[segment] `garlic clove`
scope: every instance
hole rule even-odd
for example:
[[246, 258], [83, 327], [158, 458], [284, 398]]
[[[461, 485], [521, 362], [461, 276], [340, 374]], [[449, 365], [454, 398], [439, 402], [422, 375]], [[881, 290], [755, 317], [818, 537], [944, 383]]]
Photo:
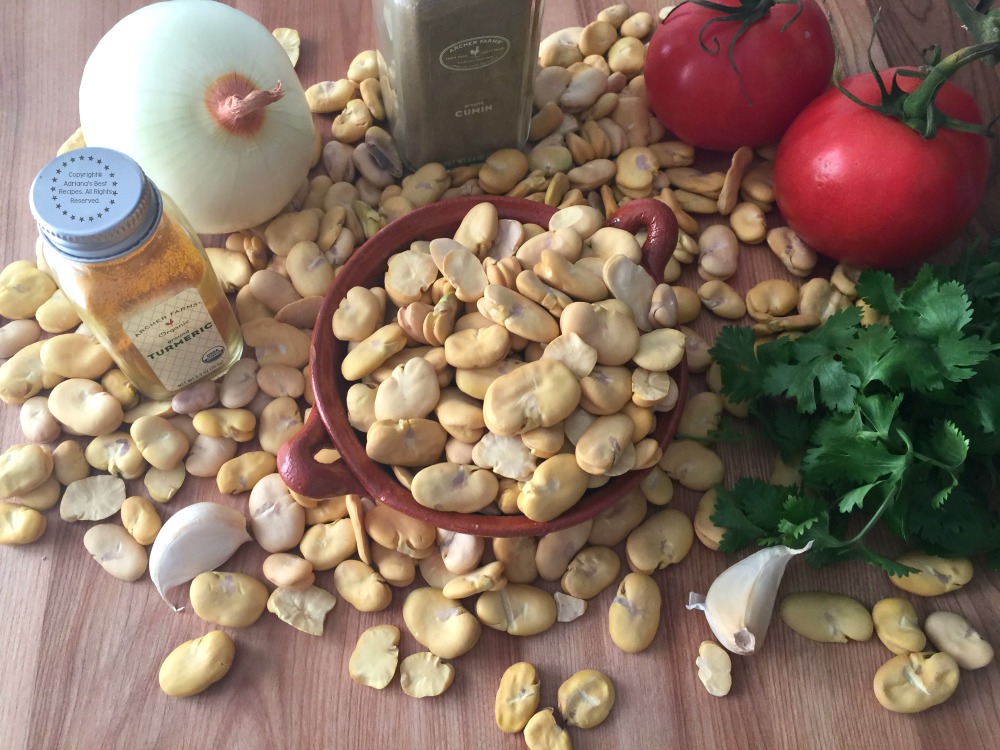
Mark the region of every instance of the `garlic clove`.
[[711, 630], [722, 645], [731, 652], [742, 655], [754, 653], [763, 642], [771, 619], [778, 589], [788, 562], [795, 556], [805, 552], [813, 545], [811, 541], [804, 547], [797, 550], [781, 545], [761, 549], [729, 567], [714, 580], [705, 596], [690, 593], [687, 608], [703, 610]]
[[210, 502], [194, 503], [179, 510], [164, 523], [152, 546], [149, 558], [150, 577], [161, 596], [175, 611], [182, 611], [167, 598], [166, 593], [173, 587], [191, 580], [201, 573], [213, 570], [230, 558], [238, 547], [251, 539], [246, 529], [246, 518], [241, 512], [233, 508]]

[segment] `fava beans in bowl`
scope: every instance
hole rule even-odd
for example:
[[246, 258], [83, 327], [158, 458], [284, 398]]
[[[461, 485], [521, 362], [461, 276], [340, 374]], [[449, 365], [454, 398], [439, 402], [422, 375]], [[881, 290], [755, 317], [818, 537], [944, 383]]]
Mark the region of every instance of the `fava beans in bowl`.
[[[457, 198], [417, 210], [387, 225], [358, 250], [339, 272], [319, 311], [309, 357], [315, 404], [302, 430], [279, 450], [278, 466], [285, 483], [294, 491], [313, 498], [359, 493], [441, 529], [483, 536], [540, 535], [581, 523], [617, 503], [642, 481], [676, 431], [687, 385], [683, 334], [676, 330], [676, 300], [662, 281], [664, 267], [677, 242], [677, 223], [668, 207], [654, 199], [627, 202], [606, 222], [597, 210], [581, 205], [559, 211], [540, 203], [508, 197]], [[341, 458], [332, 462], [316, 459], [321, 450], [333, 446]]]

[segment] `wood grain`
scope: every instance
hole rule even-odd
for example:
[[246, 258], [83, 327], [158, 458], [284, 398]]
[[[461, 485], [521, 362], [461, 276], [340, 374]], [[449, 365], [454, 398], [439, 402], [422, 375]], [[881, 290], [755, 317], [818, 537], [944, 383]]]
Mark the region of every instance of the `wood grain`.
[[[890, 714], [878, 706], [871, 691], [872, 674], [890, 656], [878, 642], [824, 646], [801, 639], [776, 620], [762, 654], [734, 662], [734, 690], [727, 699], [711, 699], [698, 683], [693, 664], [699, 642], [711, 635], [701, 615], [684, 610], [688, 591], [703, 591], [731, 560], [697, 546], [681, 565], [657, 573], [664, 601], [662, 631], [650, 649], [639, 655], [622, 655], [606, 636], [606, 614], [613, 591], [597, 596], [584, 619], [523, 640], [485, 629], [478, 648], [455, 662], [456, 682], [444, 697], [417, 701], [403, 695], [396, 680], [382, 693], [351, 683], [346, 666], [358, 635], [365, 627], [389, 621], [401, 626], [402, 591], [387, 611], [362, 615], [341, 601], [328, 619], [324, 637], [300, 634], [268, 614], [250, 630], [234, 631], [238, 658], [225, 681], [187, 701], [168, 699], [158, 689], [155, 676], [162, 658], [176, 645], [210, 629], [191, 612], [172, 613], [147, 580], [123, 585], [95, 566], [81, 544], [86, 524], [64, 524], [50, 511], [50, 528], [41, 541], [27, 548], [0, 547], [0, 748], [523, 748], [520, 737], [502, 735], [492, 721], [493, 696], [502, 671], [516, 660], [532, 660], [542, 674], [542, 705], [554, 705], [559, 684], [579, 668], [600, 668], [614, 680], [619, 699], [608, 721], [591, 731], [570, 730], [577, 748], [968, 748], [995, 747], [1000, 733], [1000, 671], [997, 666], [964, 675], [949, 704], [912, 718]], [[0, 5], [0, 151], [8, 156], [0, 175], [0, 220], [3, 262], [32, 257], [36, 233], [27, 206], [27, 192], [33, 176], [77, 125], [77, 85], [87, 56], [106, 29], [142, 3], [132, 0], [77, 3], [39, 0]], [[304, 38], [298, 71], [304, 83], [342, 77], [353, 54], [374, 44], [370, 10], [365, 0], [238, 0], [235, 5], [268, 25], [297, 27]], [[885, 4], [873, 54], [876, 64], [916, 64], [922, 48], [936, 40], [948, 51], [966, 40], [942, 0], [898, 0]], [[878, 572], [856, 563], [820, 570], [793, 564], [783, 588], [785, 592], [818, 589], [848, 593], [869, 604], [896, 591]], [[915, 601], [920, 616], [940, 607], [962, 612], [1000, 646], [1000, 576], [982, 569], [968, 587], [941, 600]], [[844, 75], [864, 70], [874, 0], [821, 0], [834, 25]], [[606, 4], [598, 0], [547, 0], [543, 31], [587, 23]], [[963, 77], [989, 118], [1000, 113], [1000, 83], [995, 71], [981, 66]], [[766, 473], [770, 458], [765, 446], [723, 448], [729, 475]], [[973, 222], [976, 230], [1000, 233], [998, 162], [994, 147], [989, 195]], [[201, 498], [244, 507], [245, 497], [219, 498], [211, 480], [191, 480], [164, 513]], [[749, 252], [737, 283], [742, 288], [779, 270], [765, 250]], [[264, 552], [247, 544], [226, 567], [259, 575]], [[0, 434], [4, 447], [21, 440], [16, 408], [0, 410]], [[692, 514], [698, 497], [679, 489], [674, 505]], [[419, 648], [404, 628], [400, 652], [405, 655]], [[640, 0], [632, 7], [656, 12], [659, 2]], [[332, 589], [332, 574], [322, 573], [318, 584]]]

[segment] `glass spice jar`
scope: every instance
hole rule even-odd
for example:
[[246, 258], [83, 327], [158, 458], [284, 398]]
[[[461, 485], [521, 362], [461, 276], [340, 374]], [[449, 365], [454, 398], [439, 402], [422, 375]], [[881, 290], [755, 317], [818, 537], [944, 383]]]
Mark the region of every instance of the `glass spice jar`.
[[532, 110], [533, 81], [538, 55], [543, 0], [372, 0], [377, 42], [380, 87], [391, 133], [404, 162], [414, 170], [429, 162], [440, 162], [449, 167], [478, 161], [502, 148], [521, 148], [527, 140]]
[[238, 322], [196, 233], [168, 196], [160, 192], [131, 157], [109, 148], [85, 147], [59, 155], [40, 171], [30, 190], [31, 209], [44, 242], [44, 257], [60, 288], [84, 322], [134, 386], [149, 398], [161, 400], [198, 381], [221, 376], [242, 355], [243, 341]]

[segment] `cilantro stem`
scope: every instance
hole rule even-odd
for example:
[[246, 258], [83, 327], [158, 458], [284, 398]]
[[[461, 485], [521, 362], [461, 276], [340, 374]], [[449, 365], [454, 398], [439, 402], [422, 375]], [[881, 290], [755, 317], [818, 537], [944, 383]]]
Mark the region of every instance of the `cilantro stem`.
[[839, 548], [857, 545], [863, 537], [868, 534], [881, 517], [898, 494], [900, 485], [897, 484], [858, 534], [848, 540], [845, 540], [829, 545], [832, 548]]

